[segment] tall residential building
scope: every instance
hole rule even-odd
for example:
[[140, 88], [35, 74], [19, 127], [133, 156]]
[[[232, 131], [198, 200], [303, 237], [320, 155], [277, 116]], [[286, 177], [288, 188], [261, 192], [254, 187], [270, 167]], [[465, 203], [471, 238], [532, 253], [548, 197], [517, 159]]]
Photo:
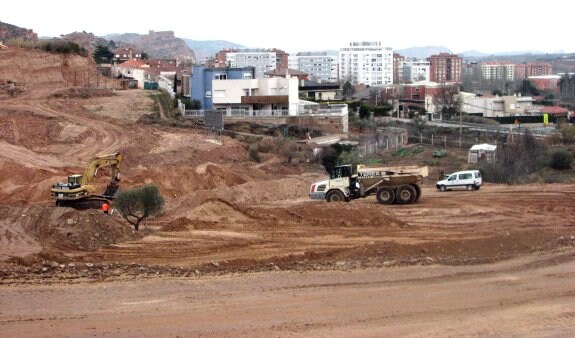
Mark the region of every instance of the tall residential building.
[[445, 53], [438, 53], [440, 54], [433, 55], [427, 59], [430, 63], [430, 80], [433, 82], [461, 82], [462, 76], [463, 63], [463, 59], [455, 54]]
[[227, 67], [231, 68], [254, 67], [256, 78], [264, 78], [266, 72], [275, 70], [276, 69], [284, 70], [288, 68], [288, 58], [289, 54], [282, 50], [277, 49], [228, 49], [222, 50], [216, 54], [213, 66], [218, 68]]
[[348, 47], [340, 48], [339, 55], [339, 66], [340, 82], [350, 81], [353, 85], [362, 84], [372, 86], [381, 86], [393, 83], [393, 51], [391, 47], [382, 47], [380, 42], [351, 42]]
[[337, 56], [330, 55], [326, 52], [301, 52], [294, 55], [290, 55], [288, 59], [289, 68], [298, 70], [308, 74], [308, 78], [314, 81], [331, 82], [338, 82], [338, 65]]
[[395, 84], [402, 83], [403, 81], [402, 77], [403, 75], [403, 70], [402, 72], [403, 65], [404, 60], [405, 62], [405, 57], [397, 53], [393, 53], [393, 83]]
[[401, 69], [400, 70], [402, 73], [400, 77], [401, 79], [401, 83], [413, 83], [421, 81], [430, 81], [430, 62], [422, 60], [414, 59], [409, 59], [404, 61]]
[[516, 79], [521, 79], [519, 80], [525, 79], [532, 76], [537, 76], [552, 75], [552, 65], [547, 63], [539, 62], [535, 62], [537, 63], [517, 64], [515, 70], [515, 75]]
[[487, 62], [481, 63], [481, 71], [483, 79], [494, 80], [506, 80], [513, 81], [515, 78], [515, 64], [511, 63], [506, 63], [500, 62], [494, 61], [496, 62]]

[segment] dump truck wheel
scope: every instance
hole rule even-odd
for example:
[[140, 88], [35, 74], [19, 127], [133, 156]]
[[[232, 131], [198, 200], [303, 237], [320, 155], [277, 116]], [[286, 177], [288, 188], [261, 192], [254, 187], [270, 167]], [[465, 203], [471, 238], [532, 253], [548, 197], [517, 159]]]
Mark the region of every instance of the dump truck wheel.
[[417, 194], [415, 190], [412, 186], [408, 185], [401, 185], [401, 186], [397, 188], [396, 196], [396, 201], [400, 204], [407, 204], [411, 203], [416, 200], [415, 199]]
[[393, 203], [395, 199], [395, 194], [394, 190], [390, 187], [385, 186], [379, 188], [376, 193], [376, 197], [379, 203], [388, 205]]
[[341, 191], [337, 190], [333, 190], [327, 193], [326, 200], [329, 202], [343, 202], [345, 201], [345, 197], [343, 193]]
[[415, 184], [411, 184], [411, 185], [414, 189], [416, 193], [415, 199], [414, 199], [412, 203], [413, 203], [417, 202], [420, 198], [422, 193], [421, 191], [421, 187], [419, 185]]

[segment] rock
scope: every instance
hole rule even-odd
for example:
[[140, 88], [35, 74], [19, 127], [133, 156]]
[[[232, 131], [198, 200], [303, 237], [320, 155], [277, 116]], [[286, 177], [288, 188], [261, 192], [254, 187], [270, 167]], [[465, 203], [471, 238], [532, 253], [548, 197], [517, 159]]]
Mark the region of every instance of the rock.
[[219, 267], [220, 264], [217, 262], [213, 262], [212, 260], [211, 264], [216, 267]]
[[74, 219], [70, 218], [71, 219], [67, 219], [67, 224], [70, 225], [74, 224]]
[[279, 266], [275, 265], [274, 264], [274, 269], [278, 271], [282, 270], [281, 269]]
[[74, 263], [70, 263], [69, 262], [68, 267], [75, 267], [76, 265]]
[[86, 265], [85, 263], [86, 267], [90, 268], [95, 266], [94, 265], [93, 263], [86, 263]]
[[434, 262], [435, 260], [434, 259], [430, 257], [426, 257], [425, 259], [430, 262]]
[[48, 268], [47, 267], [43, 267], [42, 270], [42, 272], [47, 272], [48, 270]]
[[59, 263], [54, 261], [54, 262], [51, 263], [50, 266], [55, 268], [60, 266], [60, 265]]
[[336, 262], [336, 265], [339, 266], [343, 266], [347, 264], [347, 262], [343, 261], [340, 261]]
[[63, 264], [59, 265], [60, 270], [61, 269], [63, 269], [67, 266]]
[[198, 270], [194, 270], [194, 272], [196, 275], [200, 275], [200, 271]]

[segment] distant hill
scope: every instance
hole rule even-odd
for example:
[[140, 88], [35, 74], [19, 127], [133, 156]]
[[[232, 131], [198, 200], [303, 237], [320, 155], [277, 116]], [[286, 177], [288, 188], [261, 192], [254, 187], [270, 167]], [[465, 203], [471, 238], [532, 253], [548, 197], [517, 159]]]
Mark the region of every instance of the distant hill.
[[[544, 52], [538, 51], [516, 51], [502, 52], [488, 53], [484, 52], [480, 52], [476, 50], [472, 50], [468, 51], [465, 51], [457, 54], [460, 56], [465, 57], [478, 57], [501, 56], [507, 56], [530, 55], [542, 55], [549, 54]], [[563, 53], [563, 51], [558, 51], [560, 52], [556, 52], [559, 54]]]
[[182, 38], [182, 39], [194, 52], [199, 61], [200, 60], [206, 57], [212, 57], [218, 52], [223, 49], [241, 49], [246, 48], [245, 46], [231, 42], [223, 40], [204, 40], [206, 41], [197, 40]]
[[394, 52], [398, 53], [405, 57], [412, 57], [422, 59], [424, 59], [432, 55], [437, 54], [443, 52], [451, 53], [451, 50], [446, 47], [442, 46], [425, 46], [423, 47], [415, 47], [403, 49], [399, 49]]
[[19, 27], [11, 24], [5, 23], [0, 21], [0, 41], [5, 42], [9, 40], [16, 39], [21, 39], [25, 41], [34, 41], [38, 40], [37, 33], [34, 33], [32, 29], [28, 29]]
[[196, 57], [194, 51], [188, 46], [184, 40], [176, 37], [175, 36], [173, 31], [164, 31], [160, 32], [150, 31], [149, 34], [142, 35], [133, 33], [119, 34], [111, 34], [104, 36], [105, 39], [114, 41], [115, 42], [121, 42], [133, 45], [138, 49], [146, 53], [152, 58], [170, 58], [187, 59], [195, 61]]

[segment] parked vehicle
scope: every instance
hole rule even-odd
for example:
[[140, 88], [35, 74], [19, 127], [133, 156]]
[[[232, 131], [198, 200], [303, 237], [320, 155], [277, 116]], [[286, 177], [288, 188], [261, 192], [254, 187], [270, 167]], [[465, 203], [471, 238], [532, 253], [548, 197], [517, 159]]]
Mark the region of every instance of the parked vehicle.
[[455, 172], [446, 176], [435, 184], [438, 190], [444, 191], [452, 189], [463, 188], [469, 190], [479, 190], [482, 184], [482, 180], [481, 173], [477, 170], [470, 170], [466, 171]]
[[428, 176], [428, 167], [409, 166], [389, 167], [367, 167], [363, 165], [352, 165], [348, 164], [334, 167], [330, 171], [330, 177], [312, 184], [309, 191], [309, 195], [311, 199], [321, 199], [331, 202], [349, 201], [354, 199], [366, 197], [374, 193], [379, 203], [388, 205], [393, 203], [402, 204], [408, 204], [417, 202], [421, 196], [421, 189], [420, 185], [423, 178]]

